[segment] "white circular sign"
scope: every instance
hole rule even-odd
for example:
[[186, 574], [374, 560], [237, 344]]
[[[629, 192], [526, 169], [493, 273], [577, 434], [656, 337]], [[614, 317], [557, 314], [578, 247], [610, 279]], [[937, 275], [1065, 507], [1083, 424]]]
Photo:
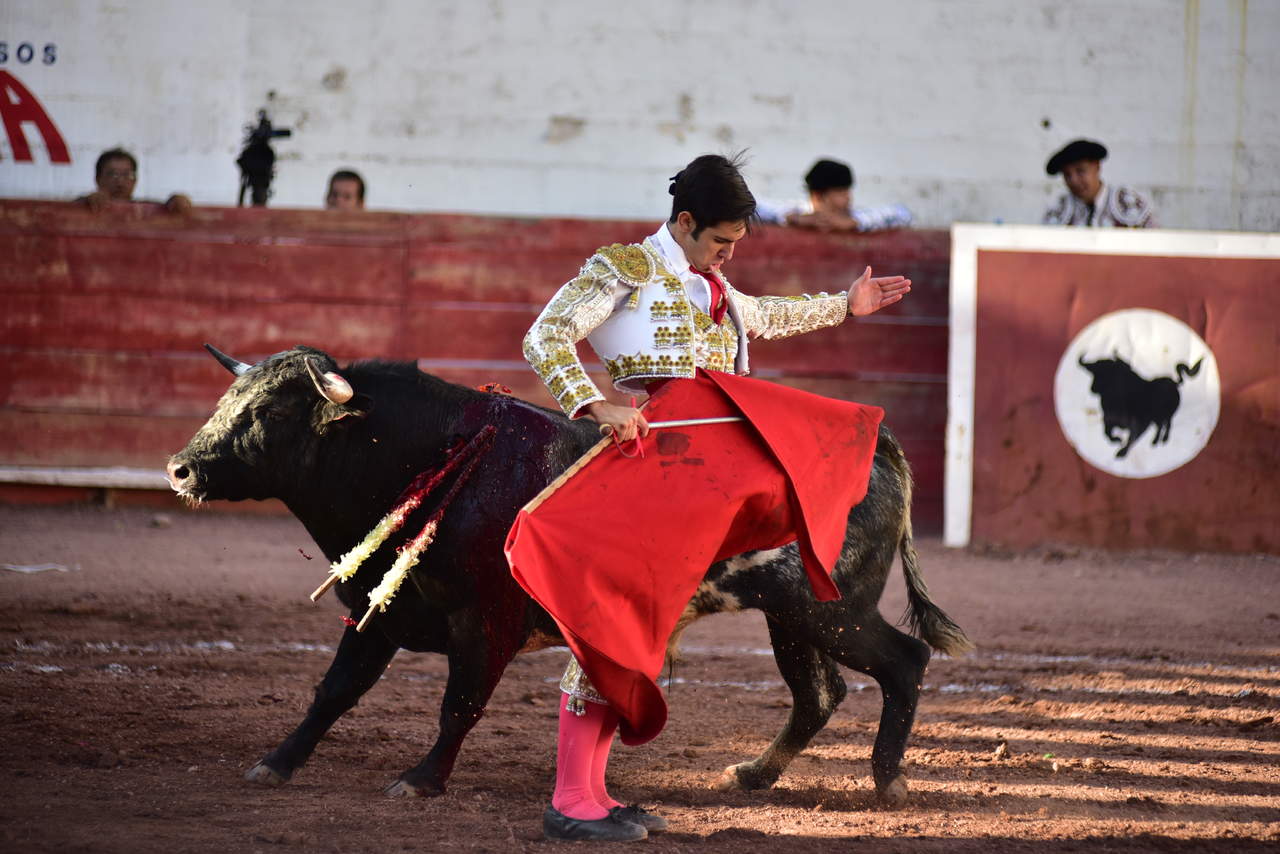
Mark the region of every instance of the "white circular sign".
[[1054, 392], [1056, 414], [1064, 435], [1080, 456], [1096, 468], [1125, 478], [1148, 478], [1166, 474], [1192, 460], [1206, 446], [1218, 420], [1220, 408], [1220, 380], [1215, 357], [1203, 340], [1188, 326], [1172, 316], [1151, 309], [1130, 309], [1110, 313], [1093, 321], [1074, 338], [1062, 356], [1055, 375]]

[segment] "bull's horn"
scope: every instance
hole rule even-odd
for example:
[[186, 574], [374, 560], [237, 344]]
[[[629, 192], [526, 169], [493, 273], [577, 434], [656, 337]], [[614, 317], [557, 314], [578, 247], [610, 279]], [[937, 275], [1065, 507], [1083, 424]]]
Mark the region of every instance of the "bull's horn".
[[1078, 361], [1079, 365], [1083, 367], [1088, 367], [1084, 359], [1083, 353], [1079, 355]]
[[308, 356], [304, 360], [307, 371], [319, 393], [333, 404], [345, 404], [353, 397], [354, 393], [352, 388], [346, 380], [335, 372], [328, 372], [322, 373], [313, 361], [312, 357]]
[[241, 376], [254, 366], [247, 364], [227, 355], [206, 342], [203, 346], [215, 359], [235, 376]]

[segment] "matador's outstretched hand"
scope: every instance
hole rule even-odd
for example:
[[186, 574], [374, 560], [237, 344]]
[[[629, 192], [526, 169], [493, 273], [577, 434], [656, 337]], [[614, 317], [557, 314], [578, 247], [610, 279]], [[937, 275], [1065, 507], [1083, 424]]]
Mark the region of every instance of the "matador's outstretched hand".
[[873, 278], [871, 266], [867, 266], [863, 273], [848, 290], [848, 303], [850, 315], [865, 316], [901, 300], [905, 294], [910, 292], [911, 281], [902, 276], [897, 276]]

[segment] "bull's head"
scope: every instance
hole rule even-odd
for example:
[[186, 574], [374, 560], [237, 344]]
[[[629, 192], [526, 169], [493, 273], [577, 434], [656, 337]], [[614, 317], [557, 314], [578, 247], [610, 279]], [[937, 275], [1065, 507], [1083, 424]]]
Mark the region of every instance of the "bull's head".
[[1086, 362], [1082, 353], [1078, 358], [1078, 364], [1091, 373], [1092, 379], [1090, 391], [1101, 396], [1113, 393], [1122, 393], [1131, 381], [1139, 379], [1126, 362], [1115, 352], [1112, 359], [1102, 359], [1092, 362]]
[[320, 440], [338, 423], [366, 415], [371, 406], [367, 397], [357, 394], [327, 354], [309, 347], [297, 347], [249, 365], [206, 345], [210, 353], [236, 377], [209, 419], [182, 451], [170, 458], [167, 469], [171, 487], [186, 500], [197, 502], [212, 498], [231, 499], [283, 497], [293, 473], [316, 457]]

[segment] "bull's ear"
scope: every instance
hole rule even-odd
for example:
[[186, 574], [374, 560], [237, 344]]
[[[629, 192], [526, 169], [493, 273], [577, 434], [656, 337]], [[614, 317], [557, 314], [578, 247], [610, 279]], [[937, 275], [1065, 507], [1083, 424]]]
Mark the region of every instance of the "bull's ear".
[[355, 392], [349, 401], [342, 403], [335, 403], [327, 400], [321, 401], [313, 415], [313, 425], [318, 433], [323, 434], [336, 423], [340, 422], [355, 421], [366, 417], [372, 409], [373, 401], [369, 396]]
[[327, 402], [323, 404], [317, 417], [318, 425], [322, 431], [330, 425], [345, 419], [359, 419], [365, 417], [372, 408], [372, 401], [367, 395], [357, 394], [346, 404], [336, 404]]

